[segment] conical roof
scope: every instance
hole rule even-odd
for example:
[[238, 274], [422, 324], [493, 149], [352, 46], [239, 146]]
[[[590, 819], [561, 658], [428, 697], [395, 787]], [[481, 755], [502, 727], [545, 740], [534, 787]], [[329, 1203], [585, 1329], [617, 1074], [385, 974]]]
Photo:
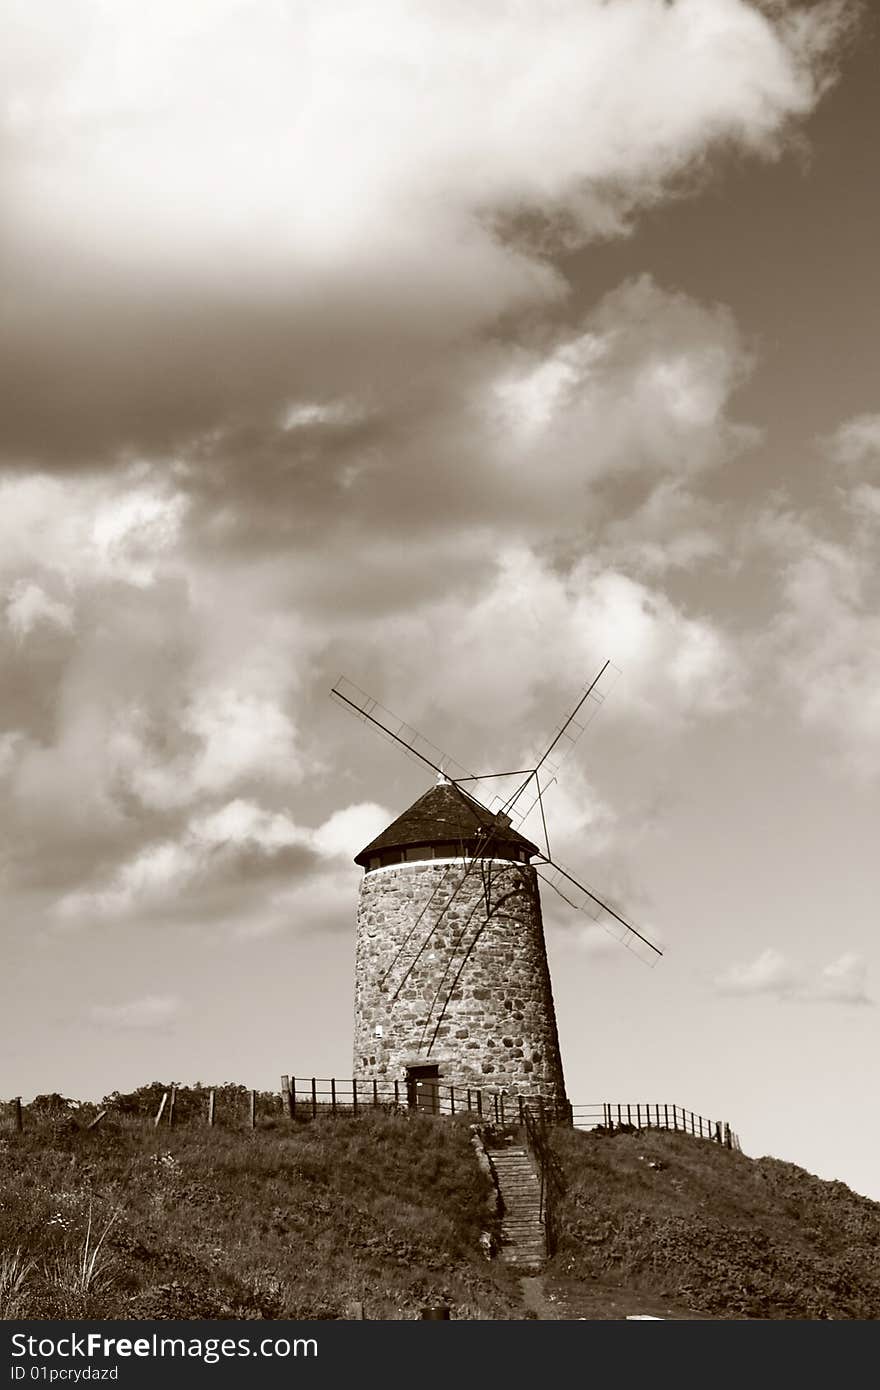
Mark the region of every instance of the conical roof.
[[383, 850], [451, 842], [472, 844], [484, 836], [491, 837], [486, 847], [496, 847], [503, 853], [503, 846], [525, 849], [529, 855], [540, 854], [538, 847], [521, 835], [511, 826], [507, 817], [490, 811], [478, 803], [459, 787], [448, 781], [434, 786], [420, 797], [355, 857], [355, 862], [367, 868], [369, 856]]

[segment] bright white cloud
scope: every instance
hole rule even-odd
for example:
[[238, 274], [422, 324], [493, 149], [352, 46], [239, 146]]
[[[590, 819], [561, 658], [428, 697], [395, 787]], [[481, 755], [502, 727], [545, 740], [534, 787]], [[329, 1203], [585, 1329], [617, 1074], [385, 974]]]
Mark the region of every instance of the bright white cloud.
[[135, 488], [99, 505], [92, 528], [92, 540], [99, 567], [110, 576], [141, 586], [152, 584], [155, 578], [157, 558], [172, 549], [178, 539], [186, 502], [182, 495], [165, 495], [143, 488]]
[[4, 75], [19, 224], [62, 229], [65, 241], [153, 260], [183, 258], [190, 271], [248, 258], [252, 275], [278, 260], [303, 267], [391, 259], [408, 279], [416, 265], [445, 279], [494, 280], [506, 295], [535, 277], [502, 247], [488, 220], [493, 212], [538, 208], [560, 216], [567, 236], [577, 240], [625, 228], [631, 208], [656, 200], [666, 183], [725, 140], [768, 157], [777, 154], [787, 121], [810, 112], [822, 84], [823, 56], [846, 19], [843, 5], [829, 2], [774, 20], [743, 0], [632, 0], [627, 6], [568, 0], [548, 6], [382, 0], [264, 5], [233, 0], [156, 0], [150, 5], [82, 0], [65, 7], [63, 21], [51, 0], [30, 0], [8, 15]]
[[70, 631], [73, 626], [73, 610], [70, 604], [50, 597], [39, 585], [27, 580], [19, 580], [13, 587], [7, 602], [7, 618], [14, 635], [20, 639], [28, 635], [37, 624], [45, 623]]
[[862, 470], [873, 465], [880, 465], [880, 413], [866, 413], [845, 421], [829, 436], [823, 441], [825, 450], [832, 460], [847, 469]]
[[[138, 467], [98, 479], [87, 476], [64, 480], [37, 473], [0, 478], [0, 577], [43, 570], [73, 589], [96, 582], [121, 582], [141, 587], [153, 583], [160, 565], [174, 554], [186, 508], [186, 499], [163, 479], [145, 483], [144, 468]], [[17, 580], [20, 585], [27, 582], [40, 589], [36, 580]]]
[[587, 317], [580, 334], [532, 349], [513, 348], [486, 389], [487, 447], [499, 450], [498, 475], [511, 480], [521, 475], [532, 480], [552, 509], [570, 498], [576, 505], [586, 482], [606, 474], [701, 473], [725, 461], [756, 440], [756, 430], [726, 418], [730, 397], [753, 367], [729, 312], [719, 306], [704, 306], [684, 295], [667, 291], [645, 275], [627, 281], [604, 296]]
[[363, 410], [355, 404], [346, 401], [326, 402], [296, 402], [289, 405], [282, 414], [281, 427], [286, 431], [319, 426], [350, 424], [362, 418]]
[[[97, 920], [111, 921], [170, 912], [179, 920], [201, 919], [200, 893], [211, 894], [242, 866], [242, 856], [256, 853], [265, 865], [282, 852], [296, 847], [305, 852], [297, 869], [291, 868], [291, 884], [284, 890], [261, 889], [261, 900], [247, 902], [239, 928], [245, 932], [277, 930], [284, 918], [288, 897], [303, 903], [314, 890], [317, 900], [329, 890], [331, 897], [344, 888], [352, 902], [353, 856], [393, 818], [385, 809], [373, 803], [356, 804], [335, 812], [316, 828], [300, 827], [287, 812], [272, 812], [250, 800], [239, 798], [207, 814], [193, 817], [179, 838], [150, 844], [117, 868], [108, 880], [64, 895], [55, 905], [54, 914], [58, 922], [71, 925]], [[216, 920], [235, 922], [235, 904], [228, 913], [219, 914]]]
[[[526, 728], [538, 694], [554, 687], [560, 696], [596, 672], [607, 656], [626, 674], [616, 687], [614, 705], [668, 725], [685, 718], [730, 708], [739, 698], [741, 673], [737, 653], [721, 631], [708, 619], [686, 616], [661, 592], [585, 558], [568, 573], [559, 573], [527, 548], [510, 548], [500, 552], [493, 582], [466, 608], [456, 599], [437, 602], [390, 624], [388, 650], [414, 719], [428, 703], [463, 712], [505, 710], [504, 731]], [[432, 658], [437, 651], [444, 653], [442, 663]]]
[[278, 812], [270, 812], [251, 801], [237, 799], [214, 812], [191, 820], [189, 830], [190, 836], [198, 845], [217, 846], [232, 846], [250, 843], [270, 852], [286, 846], [310, 843], [311, 835], [295, 825], [288, 815]]
[[390, 822], [393, 818], [383, 807], [371, 801], [350, 806], [334, 812], [324, 823], [315, 830], [311, 838], [314, 847], [320, 855], [330, 858], [342, 856], [351, 858], [375, 838]]

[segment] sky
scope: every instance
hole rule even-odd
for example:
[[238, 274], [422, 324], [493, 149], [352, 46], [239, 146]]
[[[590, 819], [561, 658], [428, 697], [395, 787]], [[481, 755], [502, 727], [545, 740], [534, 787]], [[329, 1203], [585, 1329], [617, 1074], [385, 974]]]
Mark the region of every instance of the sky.
[[0, 1096], [58, 1091], [83, 1100], [157, 1080], [276, 1087], [280, 1075], [350, 1074], [357, 852], [433, 780], [328, 696], [342, 673], [467, 767], [526, 766], [606, 659], [622, 673], [546, 795], [551, 849], [665, 948], [651, 969], [549, 893], [543, 904], [566, 1078], [573, 1102], [668, 1101], [732, 1123], [747, 1154], [780, 1156], [880, 1200], [880, 1117], [865, 1099], [878, 1043], [877, 826], [880, 807], [880, 383], [876, 363], [880, 231], [878, 21], [859, 3], [726, 0], [261, 0], [1, 0], [2, 334], [0, 338], [0, 884], [2, 899]]

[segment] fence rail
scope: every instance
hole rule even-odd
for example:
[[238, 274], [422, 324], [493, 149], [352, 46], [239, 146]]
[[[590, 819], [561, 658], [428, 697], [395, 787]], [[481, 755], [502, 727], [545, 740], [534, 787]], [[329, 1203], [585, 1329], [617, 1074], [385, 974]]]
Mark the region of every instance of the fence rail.
[[[704, 1138], [741, 1152], [740, 1141], [727, 1122], [711, 1120], [675, 1103], [607, 1102], [580, 1105], [558, 1104], [538, 1096], [525, 1096], [461, 1085], [446, 1084], [435, 1080], [368, 1080], [285, 1076], [281, 1076], [280, 1109], [292, 1119], [310, 1119], [325, 1114], [354, 1116], [372, 1108], [398, 1113], [414, 1109], [437, 1115], [470, 1115], [473, 1120], [502, 1125], [526, 1124], [530, 1118], [544, 1129], [547, 1125], [562, 1124], [585, 1130], [601, 1130], [607, 1133], [662, 1129]], [[154, 1126], [175, 1124], [176, 1087], [169, 1086], [153, 1119]], [[247, 1122], [250, 1128], [258, 1127], [258, 1096], [262, 1097], [260, 1111], [264, 1113], [267, 1101], [271, 1106], [271, 1094], [245, 1091]], [[0, 1108], [6, 1111], [6, 1127], [21, 1132], [27, 1110], [18, 1097]], [[218, 1109], [214, 1090], [202, 1095], [207, 1126], [213, 1126]], [[235, 1119], [242, 1120], [241, 1098], [235, 1098]], [[97, 1125], [109, 1111], [102, 1109], [87, 1127]], [[279, 1103], [276, 1091], [275, 1114]]]
[[580, 1129], [602, 1129], [606, 1131], [660, 1129], [683, 1133], [721, 1143], [730, 1148], [741, 1151], [739, 1139], [726, 1121], [712, 1120], [677, 1104], [652, 1102], [605, 1102], [572, 1106], [572, 1125]]
[[310, 1118], [329, 1111], [334, 1114], [357, 1114], [362, 1110], [374, 1108], [396, 1111], [415, 1109], [428, 1113], [443, 1115], [470, 1114], [474, 1119], [504, 1125], [524, 1122], [526, 1110], [550, 1123], [570, 1123], [570, 1108], [567, 1104], [557, 1105], [541, 1097], [519, 1096], [472, 1087], [423, 1081], [302, 1078], [283, 1076], [281, 1090], [292, 1118]]

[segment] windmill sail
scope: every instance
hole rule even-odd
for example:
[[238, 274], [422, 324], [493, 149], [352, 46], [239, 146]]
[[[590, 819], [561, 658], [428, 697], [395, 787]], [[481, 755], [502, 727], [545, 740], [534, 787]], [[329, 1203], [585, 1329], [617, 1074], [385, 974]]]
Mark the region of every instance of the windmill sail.
[[648, 936], [625, 919], [586, 884], [576, 878], [564, 867], [556, 862], [548, 860], [545, 864], [535, 865], [538, 876], [572, 907], [587, 914], [596, 923], [645, 963], [653, 966], [664, 952]]
[[340, 676], [331, 690], [331, 695], [348, 707], [361, 719], [372, 724], [389, 740], [398, 744], [411, 759], [422, 762], [452, 781], [462, 780], [472, 782], [480, 779], [459, 764], [403, 720], [344, 677]]
[[[531, 769], [474, 775], [406, 722], [342, 675], [331, 689], [332, 696], [362, 720], [371, 724], [388, 740], [399, 745], [407, 756], [429, 767], [455, 785], [460, 793], [494, 816], [503, 815], [506, 824], [518, 829], [539, 807], [547, 853], [533, 865], [540, 878], [574, 909], [582, 911], [644, 962], [653, 965], [663, 952], [651, 939], [624, 918], [588, 886], [551, 858], [541, 797], [555, 780], [559, 769], [607, 697], [621, 673], [615, 665], [607, 660], [593, 679], [583, 689], [570, 715], [558, 727]], [[499, 793], [487, 805], [474, 795], [473, 784], [495, 778], [514, 778], [506, 797]], [[427, 948], [439, 922], [426, 922], [423, 938], [395, 990], [395, 998]], [[427, 915], [427, 903], [383, 976], [388, 980]], [[468, 879], [477, 866], [481, 854], [475, 853], [465, 869], [464, 879]], [[481, 931], [465, 950], [465, 956], [455, 978], [459, 977], [480, 935]], [[464, 945], [467, 927], [459, 931], [456, 950]]]
[[571, 714], [556, 727], [549, 743], [543, 750], [534, 750], [534, 765], [524, 780], [506, 800], [501, 794], [496, 795], [489, 804], [494, 811], [505, 810], [518, 828], [525, 822], [551, 784], [557, 781], [559, 770], [610, 693], [621, 674], [620, 668], [607, 659], [594, 679], [584, 686]]

